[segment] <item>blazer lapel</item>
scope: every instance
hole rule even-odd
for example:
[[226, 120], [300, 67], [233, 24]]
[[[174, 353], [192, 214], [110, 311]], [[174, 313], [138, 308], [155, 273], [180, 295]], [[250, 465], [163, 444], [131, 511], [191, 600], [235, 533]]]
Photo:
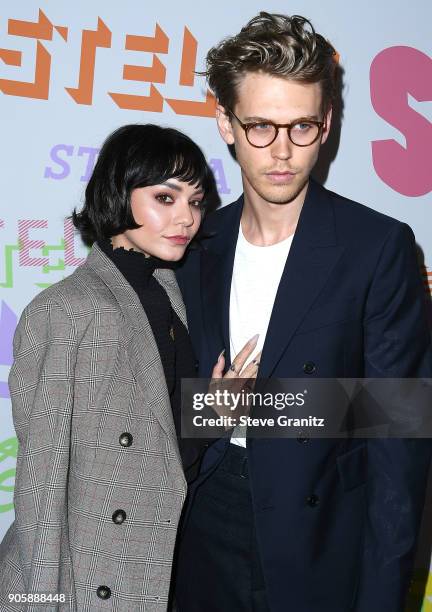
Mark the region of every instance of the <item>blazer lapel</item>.
[[[125, 345], [131, 357], [131, 367], [147, 404], [169, 437], [176, 439], [176, 435], [168, 392], [163, 369], [155, 339], [149, 323], [138, 297], [135, 292], [111, 260], [94, 244], [86, 262], [111, 291], [119, 305], [125, 320]], [[154, 275], [167, 291], [173, 307], [182, 321], [186, 323], [184, 308], [175, 280], [174, 271], [165, 269], [156, 271]]]
[[280, 358], [292, 339], [293, 335], [320, 292], [343, 251], [343, 247], [337, 245], [332, 202], [324, 189], [312, 181], [310, 181], [307, 193], [298, 224], [277, 292], [262, 353], [259, 376], [265, 378], [270, 377]]
[[188, 329], [186, 313], [185, 307], [178, 284], [177, 283], [174, 270], [166, 268], [155, 269], [154, 276], [156, 279], [162, 286], [165, 290], [170, 300], [173, 309], [186, 328]]
[[[225, 349], [225, 359], [228, 366], [231, 362], [229, 332], [229, 312], [231, 281], [240, 220], [243, 207], [243, 196], [237, 202], [231, 205], [224, 215], [223, 226], [216, 228], [215, 235], [206, 241], [206, 245], [201, 254], [201, 294], [205, 335], [208, 341], [214, 362], [221, 350]], [[212, 226], [206, 228], [207, 232], [212, 232]]]

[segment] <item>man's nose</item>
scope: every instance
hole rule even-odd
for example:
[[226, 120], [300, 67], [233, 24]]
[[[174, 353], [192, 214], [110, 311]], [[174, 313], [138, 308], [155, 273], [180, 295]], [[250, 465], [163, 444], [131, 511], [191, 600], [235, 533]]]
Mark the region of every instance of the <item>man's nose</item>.
[[294, 145], [289, 138], [288, 134], [288, 130], [285, 128], [280, 128], [277, 137], [272, 145], [272, 155], [277, 158], [284, 159], [289, 159], [292, 155]]

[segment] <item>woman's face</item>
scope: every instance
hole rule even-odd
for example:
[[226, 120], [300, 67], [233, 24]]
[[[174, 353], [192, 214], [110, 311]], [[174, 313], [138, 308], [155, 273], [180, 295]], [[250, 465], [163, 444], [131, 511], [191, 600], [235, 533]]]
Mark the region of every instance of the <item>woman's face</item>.
[[201, 222], [201, 212], [204, 193], [200, 185], [192, 185], [174, 178], [170, 178], [163, 184], [138, 188], [131, 192], [131, 208], [134, 219], [142, 227], [135, 229], [130, 229], [111, 238], [114, 248], [123, 247], [127, 250], [131, 249], [169, 261], [176, 261], [181, 259], [189, 243], [198, 230]]

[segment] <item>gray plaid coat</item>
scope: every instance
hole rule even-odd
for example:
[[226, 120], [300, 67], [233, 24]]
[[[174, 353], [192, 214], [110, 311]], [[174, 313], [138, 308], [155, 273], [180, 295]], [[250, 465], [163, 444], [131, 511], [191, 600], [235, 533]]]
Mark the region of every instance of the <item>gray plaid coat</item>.
[[[39, 294], [23, 312], [14, 339], [14, 361], [9, 380], [15, 427], [19, 441], [15, 495], [15, 519], [0, 546], [0, 611], [75, 611], [162, 612], [167, 606], [173, 553], [178, 523], [186, 493], [186, 488], [163, 370], [154, 337], [138, 297], [112, 262], [95, 245], [84, 264], [70, 276]], [[172, 270], [160, 269], [153, 274], [165, 289], [178, 316], [186, 324], [184, 305]], [[65, 604], [9, 604], [8, 593], [65, 594]]]

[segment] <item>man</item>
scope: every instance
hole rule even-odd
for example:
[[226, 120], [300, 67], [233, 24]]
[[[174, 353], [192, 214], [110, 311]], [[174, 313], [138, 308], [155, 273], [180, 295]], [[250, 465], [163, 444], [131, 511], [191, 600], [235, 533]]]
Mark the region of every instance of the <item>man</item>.
[[[237, 201], [207, 217], [202, 250], [190, 253], [178, 273], [202, 378], [210, 376], [216, 357], [225, 348], [226, 366], [236, 371], [235, 354], [252, 335], [260, 334], [257, 351], [263, 348], [258, 377], [355, 378], [432, 376], [432, 354], [412, 231], [404, 224], [324, 189], [309, 177], [329, 133], [335, 96], [335, 50], [304, 18], [260, 13], [237, 34], [209, 51], [206, 76], [217, 99], [217, 125], [224, 142], [233, 147], [241, 171], [244, 193]], [[246, 439], [235, 429], [233, 435], [208, 447], [199, 476], [192, 490], [179, 546], [176, 590], [179, 612], [348, 612], [395, 612], [403, 610], [423, 504], [431, 447], [429, 440], [385, 439]]]

